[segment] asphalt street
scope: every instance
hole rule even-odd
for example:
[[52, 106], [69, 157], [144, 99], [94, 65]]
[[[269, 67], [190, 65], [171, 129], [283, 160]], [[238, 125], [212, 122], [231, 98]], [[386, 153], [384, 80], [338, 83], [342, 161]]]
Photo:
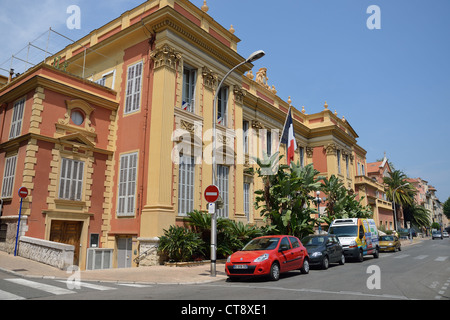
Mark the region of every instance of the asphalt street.
[[232, 301], [315, 300], [415, 300], [450, 300], [450, 239], [443, 240], [426, 240], [420, 243], [405, 247], [401, 252], [391, 253], [381, 253], [378, 259], [368, 256], [362, 263], [349, 261], [342, 266], [333, 263], [328, 270], [311, 269], [309, 274], [304, 275], [296, 271], [283, 274], [279, 281], [273, 282], [266, 279], [242, 279], [238, 281], [229, 281], [223, 280], [202, 284], [129, 284], [82, 282], [78, 288], [72, 283], [54, 279], [27, 279], [0, 272], [0, 300], [12, 299], [67, 300], [175, 300], [186, 302], [187, 307], [189, 301], [211, 300]]

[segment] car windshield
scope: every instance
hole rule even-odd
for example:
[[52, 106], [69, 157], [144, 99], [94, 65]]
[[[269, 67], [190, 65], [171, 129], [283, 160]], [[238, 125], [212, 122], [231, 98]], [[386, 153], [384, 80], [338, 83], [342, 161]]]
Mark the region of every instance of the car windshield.
[[323, 244], [326, 240], [326, 237], [322, 236], [307, 236], [301, 240], [302, 244], [307, 247], [310, 246], [319, 246]]
[[392, 236], [382, 236], [381, 238], [380, 236], [380, 241], [393, 241], [394, 239], [394, 237]]
[[358, 229], [357, 226], [353, 225], [351, 226], [335, 226], [330, 228], [329, 233], [329, 234], [333, 234], [339, 237], [356, 237]]
[[276, 248], [280, 239], [278, 238], [257, 238], [252, 240], [241, 250], [244, 251], [267, 250], [272, 250]]

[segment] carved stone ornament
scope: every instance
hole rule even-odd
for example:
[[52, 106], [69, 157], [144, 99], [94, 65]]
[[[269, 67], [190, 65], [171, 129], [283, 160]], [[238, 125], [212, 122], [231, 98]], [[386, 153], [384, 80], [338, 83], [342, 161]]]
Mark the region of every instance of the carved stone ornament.
[[306, 147], [306, 153], [308, 158], [312, 158], [313, 156], [313, 148], [311, 147]]
[[246, 95], [246, 91], [242, 89], [242, 87], [234, 85], [233, 91], [235, 96], [236, 103], [237, 102], [242, 104]]
[[181, 129], [185, 130], [191, 133], [194, 133], [195, 131], [195, 126], [194, 124], [184, 120], [181, 120], [180, 123]]
[[256, 73], [256, 77], [255, 81], [262, 86], [270, 90], [270, 86], [268, 85], [267, 68], [260, 68], [258, 72]]
[[157, 69], [161, 67], [166, 66], [174, 70], [176, 70], [177, 66], [177, 63], [181, 60], [182, 56], [179, 52], [175, 51], [175, 49], [166, 44], [164, 44], [164, 45], [156, 49], [152, 52], [151, 51], [150, 56], [154, 61], [155, 65], [154, 68]]
[[208, 67], [204, 66], [202, 70], [202, 74], [204, 81], [205, 88], [206, 87], [211, 89], [215, 89], [218, 84], [218, 74], [214, 72], [210, 69]]
[[336, 155], [336, 151], [337, 149], [335, 144], [331, 143], [329, 144], [325, 147], [325, 148], [327, 155]]
[[252, 120], [252, 128], [257, 129], [263, 129], [264, 127], [260, 121], [256, 120]]

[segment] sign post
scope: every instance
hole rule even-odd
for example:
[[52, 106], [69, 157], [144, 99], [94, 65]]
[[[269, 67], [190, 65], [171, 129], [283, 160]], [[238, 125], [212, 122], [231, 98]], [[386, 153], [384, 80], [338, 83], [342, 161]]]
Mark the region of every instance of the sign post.
[[20, 202], [19, 216], [18, 219], [17, 228], [16, 239], [15, 243], [14, 256], [18, 255], [17, 254], [17, 248], [19, 235], [21, 216], [21, 214], [23, 199], [28, 196], [28, 189], [25, 187], [21, 187], [20, 189], [19, 187], [18, 194], [21, 199]]
[[218, 187], [214, 185], [209, 185], [205, 190], [204, 195], [205, 199], [208, 203], [208, 211], [211, 215], [211, 276], [214, 277], [216, 276], [216, 243], [217, 237], [216, 233], [217, 225], [216, 208], [215, 203], [219, 197], [219, 191]]

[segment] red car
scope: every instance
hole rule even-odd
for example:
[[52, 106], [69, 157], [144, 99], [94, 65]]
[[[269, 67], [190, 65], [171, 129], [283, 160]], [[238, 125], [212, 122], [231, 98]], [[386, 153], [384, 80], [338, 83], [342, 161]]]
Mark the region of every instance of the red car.
[[240, 251], [236, 252], [229, 256], [225, 267], [228, 277], [253, 276], [263, 276], [268, 275], [271, 280], [277, 281], [281, 273], [293, 270], [300, 269], [303, 274], [309, 273], [309, 257], [306, 249], [298, 238], [292, 236], [280, 235], [270, 236], [259, 237], [252, 240]]

